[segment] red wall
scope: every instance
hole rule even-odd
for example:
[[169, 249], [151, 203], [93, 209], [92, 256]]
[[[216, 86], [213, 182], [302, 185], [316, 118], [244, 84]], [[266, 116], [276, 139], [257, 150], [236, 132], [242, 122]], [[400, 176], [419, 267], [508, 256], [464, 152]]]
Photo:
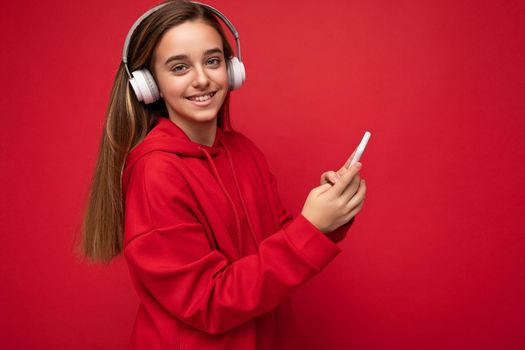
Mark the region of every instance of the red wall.
[[[265, 152], [278, 179], [283, 200], [294, 213], [298, 213], [309, 190], [318, 184], [321, 172], [340, 167], [366, 130], [373, 132], [361, 170], [368, 187], [366, 203], [349, 236], [340, 245], [343, 251], [331, 265], [294, 295], [298, 327], [306, 349], [525, 349], [525, 232], [523, 225], [525, 194], [524, 41], [525, 3], [521, 1], [332, 1], [315, 2], [281, 1], [248, 2], [234, 0], [210, 2], [230, 17], [240, 33], [247, 72], [247, 85], [232, 95], [233, 126], [251, 137]], [[106, 106], [126, 33], [135, 19], [155, 3], [151, 1], [100, 1], [82, 2], [55, 0], [4, 3], [0, 16], [2, 76], [1, 178], [0, 214], [2, 229], [0, 249], [0, 349], [126, 349], [138, 302], [122, 256], [108, 267], [91, 267], [79, 262], [72, 249], [96, 156]]]

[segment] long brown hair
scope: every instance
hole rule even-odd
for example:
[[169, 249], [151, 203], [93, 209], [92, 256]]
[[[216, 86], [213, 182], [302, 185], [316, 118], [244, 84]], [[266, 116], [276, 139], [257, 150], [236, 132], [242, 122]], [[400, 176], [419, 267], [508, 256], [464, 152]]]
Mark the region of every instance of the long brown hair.
[[[159, 117], [168, 115], [163, 99], [147, 105], [138, 101], [130, 86], [124, 64], [121, 63], [116, 74], [106, 114], [105, 126], [102, 132], [99, 153], [82, 222], [80, 249], [80, 254], [95, 262], [109, 263], [114, 257], [120, 254], [123, 248], [124, 205], [121, 185], [122, 169], [129, 151], [143, 140], [156, 123]], [[128, 54], [128, 66], [131, 71], [146, 68], [153, 72], [153, 57], [154, 51], [166, 31], [187, 21], [201, 20], [216, 29], [222, 39], [225, 57], [233, 57], [233, 51], [224, 33], [220, 23], [210, 10], [200, 5], [187, 1], [179, 0], [165, 1], [165, 5], [145, 18], [135, 30], [130, 40]], [[225, 130], [232, 130], [229, 115], [229, 92], [217, 116], [217, 125]]]

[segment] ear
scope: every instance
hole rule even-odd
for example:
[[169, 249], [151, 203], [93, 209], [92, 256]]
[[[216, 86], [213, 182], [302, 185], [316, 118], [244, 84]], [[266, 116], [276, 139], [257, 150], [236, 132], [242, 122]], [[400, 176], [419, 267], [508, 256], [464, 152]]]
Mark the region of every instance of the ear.
[[157, 87], [160, 98], [164, 98], [164, 95], [157, 81], [157, 79], [155, 79], [155, 83]]

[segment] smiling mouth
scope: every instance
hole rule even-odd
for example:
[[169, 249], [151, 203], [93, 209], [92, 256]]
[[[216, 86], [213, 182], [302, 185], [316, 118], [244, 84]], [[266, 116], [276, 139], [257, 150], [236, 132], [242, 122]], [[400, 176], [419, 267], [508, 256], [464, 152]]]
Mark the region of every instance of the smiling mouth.
[[212, 92], [211, 92], [205, 95], [195, 96], [186, 97], [187, 100], [194, 101], [203, 102], [208, 100], [213, 97], [216, 93], [216, 91]]

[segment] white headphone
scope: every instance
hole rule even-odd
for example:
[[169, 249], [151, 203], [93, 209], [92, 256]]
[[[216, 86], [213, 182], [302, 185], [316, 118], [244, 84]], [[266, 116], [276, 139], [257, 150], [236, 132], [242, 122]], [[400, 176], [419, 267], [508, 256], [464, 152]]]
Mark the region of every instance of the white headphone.
[[[152, 13], [168, 4], [164, 3], [154, 7], [146, 12], [134, 23], [127, 35], [124, 46], [122, 60], [129, 78], [129, 81], [136, 96], [139, 102], [143, 101], [146, 105], [157, 101], [160, 97], [159, 89], [150, 71], [146, 68], [137, 70], [130, 73], [127, 63], [128, 53], [128, 48], [131, 37], [137, 26], [148, 16]], [[246, 79], [245, 69], [241, 59], [241, 53], [239, 37], [238, 33], [232, 23], [220, 12], [207, 4], [191, 1], [192, 3], [200, 5], [210, 10], [222, 20], [232, 33], [235, 38], [238, 58], [234, 56], [227, 60], [227, 66], [229, 89], [234, 90], [240, 88]]]

